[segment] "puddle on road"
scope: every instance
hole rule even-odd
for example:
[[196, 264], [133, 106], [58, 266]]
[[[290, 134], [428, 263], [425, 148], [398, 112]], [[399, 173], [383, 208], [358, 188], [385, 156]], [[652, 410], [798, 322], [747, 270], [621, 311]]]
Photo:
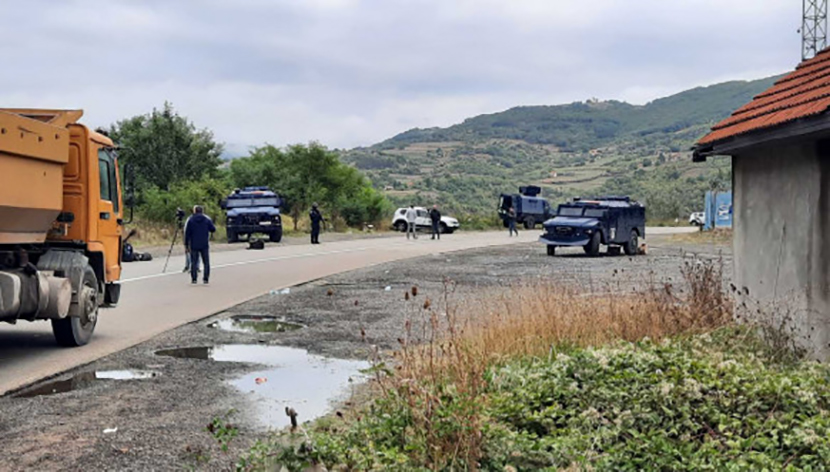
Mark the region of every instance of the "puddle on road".
[[66, 379], [50, 381], [35, 387], [14, 395], [13, 396], [17, 398], [27, 398], [64, 393], [89, 387], [97, 381], [116, 380], [136, 380], [153, 378], [158, 376], [159, 372], [128, 370], [112, 370], [110, 371], [104, 371], [82, 372]]
[[248, 395], [257, 420], [265, 426], [275, 428], [282, 428], [289, 425], [290, 421], [285, 412], [286, 405], [296, 409], [300, 423], [312, 420], [329, 412], [332, 402], [347, 397], [349, 385], [364, 379], [359, 370], [369, 367], [368, 362], [328, 358], [308, 353], [306, 350], [279, 346], [243, 345], [221, 345], [213, 347], [182, 348], [158, 351], [157, 355], [229, 362], [239, 362], [263, 364], [271, 367], [250, 373], [229, 382], [241, 392]]
[[247, 333], [278, 333], [296, 330], [304, 327], [299, 324], [286, 321], [284, 318], [279, 318], [271, 316], [243, 315], [239, 315], [229, 318], [223, 319], [210, 323], [208, 327], [221, 329], [225, 331]]

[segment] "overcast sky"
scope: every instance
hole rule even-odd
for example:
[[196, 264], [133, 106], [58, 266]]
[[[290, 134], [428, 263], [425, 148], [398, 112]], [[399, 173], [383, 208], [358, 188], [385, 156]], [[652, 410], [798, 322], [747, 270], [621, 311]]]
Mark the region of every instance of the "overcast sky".
[[791, 70], [800, 60], [800, 0], [161, 0], [0, 0], [0, 106], [84, 108], [87, 125], [98, 126], [148, 111], [169, 101], [199, 127], [212, 128], [217, 138], [235, 151], [266, 142], [281, 145], [317, 140], [333, 148], [369, 145], [413, 127], [447, 126], [477, 114], [497, 112], [518, 105], [561, 104], [595, 97], [641, 103], [689, 88], [734, 79], [755, 79]]

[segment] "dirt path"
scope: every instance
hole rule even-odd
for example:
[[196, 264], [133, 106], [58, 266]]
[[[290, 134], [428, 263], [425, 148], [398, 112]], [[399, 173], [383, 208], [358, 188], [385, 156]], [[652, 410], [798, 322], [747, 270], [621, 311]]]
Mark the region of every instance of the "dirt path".
[[[585, 258], [577, 251], [566, 251], [562, 257], [548, 258], [540, 245], [533, 243], [424, 256], [331, 276], [281, 293], [270, 294], [235, 307], [215, 317], [185, 325], [146, 342], [60, 376], [57, 380], [76, 378], [73, 391], [29, 398], [0, 397], [0, 440], [4, 445], [0, 457], [4, 470], [178, 470], [189, 468], [200, 470], [228, 470], [232, 458], [266, 433], [270, 412], [263, 409], [267, 402], [257, 393], [259, 388], [303, 387], [277, 367], [259, 386], [252, 377], [267, 369], [264, 365], [157, 356], [157, 349], [243, 344], [254, 350], [264, 346], [289, 346], [332, 357], [364, 359], [371, 344], [387, 350], [395, 347], [408, 309], [402, 292], [417, 284], [421, 297], [439, 298], [447, 278], [454, 281], [457, 288], [453, 298], [458, 304], [482, 290], [540, 278], [588, 287], [604, 284], [641, 285], [656, 279], [680, 277], [679, 270], [688, 250], [710, 257], [721, 255], [728, 270], [732, 262], [728, 249], [722, 247], [678, 246], [666, 238], [652, 238], [649, 256]], [[282, 332], [232, 332], [210, 327], [215, 322], [236, 315], [273, 316], [305, 326], [298, 330]], [[228, 455], [222, 452], [205, 428], [211, 420], [233, 409], [238, 412], [230, 418], [239, 429], [239, 436], [232, 441]], [[89, 373], [123, 369], [155, 373], [155, 377], [139, 380], [91, 380]], [[334, 367], [325, 363], [322, 368], [310, 368], [302, 381], [330, 374]], [[311, 404], [297, 403], [300, 419], [306, 419]], [[286, 358], [265, 360], [277, 364], [290, 362]]]

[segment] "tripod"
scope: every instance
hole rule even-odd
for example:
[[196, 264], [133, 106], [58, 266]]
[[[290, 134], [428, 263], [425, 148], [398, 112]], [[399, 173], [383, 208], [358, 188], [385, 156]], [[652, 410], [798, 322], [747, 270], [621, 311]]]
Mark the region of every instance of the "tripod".
[[172, 241], [169, 249], [167, 255], [163, 270], [163, 273], [165, 273], [168, 265], [171, 254], [177, 240], [177, 236], [181, 229], [181, 221], [176, 227]]
[[[176, 213], [176, 228], [167, 256], [164, 266], [163, 273], [165, 273], [167, 268], [172, 251], [175, 245], [178, 234], [183, 228], [183, 223], [185, 212], [181, 208], [177, 208]], [[188, 257], [187, 253], [185, 257]]]

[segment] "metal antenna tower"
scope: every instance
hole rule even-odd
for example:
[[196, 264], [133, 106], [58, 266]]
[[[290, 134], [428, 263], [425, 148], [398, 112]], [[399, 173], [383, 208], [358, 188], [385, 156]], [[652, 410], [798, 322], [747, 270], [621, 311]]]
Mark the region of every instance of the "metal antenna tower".
[[803, 0], [803, 18], [801, 31], [802, 35], [802, 60], [810, 59], [827, 47], [827, 22], [828, 0]]

